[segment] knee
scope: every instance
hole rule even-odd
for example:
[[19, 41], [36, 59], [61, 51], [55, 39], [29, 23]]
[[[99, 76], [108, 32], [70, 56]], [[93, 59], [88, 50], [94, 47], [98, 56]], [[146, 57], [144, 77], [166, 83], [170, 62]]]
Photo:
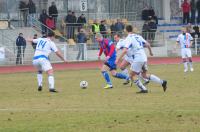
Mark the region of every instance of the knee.
[[183, 60], [183, 63], [187, 62], [186, 58], [181, 59]]
[[42, 71], [38, 71], [38, 74], [42, 74], [43, 72]]
[[189, 62], [192, 62], [192, 58], [189, 58]]

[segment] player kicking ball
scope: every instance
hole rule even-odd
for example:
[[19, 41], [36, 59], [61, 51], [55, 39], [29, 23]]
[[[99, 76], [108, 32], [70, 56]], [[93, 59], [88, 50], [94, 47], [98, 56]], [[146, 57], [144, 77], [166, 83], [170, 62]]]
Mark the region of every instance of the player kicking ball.
[[116, 70], [117, 67], [115, 63], [116, 57], [116, 52], [114, 43], [110, 40], [105, 38], [103, 38], [102, 34], [98, 33], [97, 33], [95, 37], [96, 41], [99, 42], [100, 50], [98, 56], [99, 61], [102, 54], [103, 52], [105, 56], [105, 58], [106, 56], [105, 61], [101, 69], [102, 74], [104, 78], [105, 79], [107, 84], [104, 88], [106, 89], [113, 88], [113, 86], [110, 78], [108, 72], [109, 71], [111, 72], [112, 76], [117, 78], [122, 79], [129, 80], [129, 76], [126, 76], [128, 75], [122, 73], [118, 73]]
[[166, 91], [167, 87], [167, 81], [163, 80], [162, 80], [158, 77], [154, 75], [148, 75], [147, 72], [147, 58], [146, 54], [144, 50], [144, 47], [147, 47], [151, 56], [153, 56], [153, 54], [151, 50], [151, 48], [148, 42], [144, 40], [141, 36], [133, 33], [133, 28], [131, 25], [127, 25], [129, 26], [126, 26], [126, 30], [128, 33], [128, 35], [124, 41], [125, 45], [121, 54], [116, 60], [116, 64], [117, 63], [126, 55], [131, 59], [130, 77], [135, 84], [140, 90], [138, 93], [148, 93], [148, 91], [147, 89], [141, 82], [138, 78], [137, 76], [141, 73], [144, 78], [149, 79], [149, 80], [159, 84], [163, 87], [164, 92]]
[[65, 62], [66, 62], [61, 53], [58, 49], [53, 41], [55, 34], [53, 32], [49, 32], [51, 33], [48, 33], [48, 37], [47, 38], [29, 39], [28, 41], [32, 42], [37, 43], [36, 50], [33, 59], [33, 66], [37, 68], [38, 72], [37, 76], [38, 86], [38, 91], [42, 91], [42, 87], [43, 77], [42, 75], [43, 71], [47, 73], [48, 74], [49, 92], [57, 92], [57, 91], [54, 86], [55, 81], [54, 80], [53, 69], [51, 64], [49, 60], [49, 55], [51, 52], [55, 52], [55, 53], [59, 58]]
[[[182, 34], [179, 35], [176, 42], [177, 45], [180, 45], [181, 49], [181, 54], [184, 66], [184, 72], [187, 72], [188, 70], [188, 62], [189, 64], [191, 73], [192, 72], [194, 71], [192, 63], [192, 56], [190, 47], [192, 46], [193, 38], [190, 34], [186, 32], [186, 28], [184, 26], [182, 29]], [[176, 47], [175, 48], [176, 50]]]

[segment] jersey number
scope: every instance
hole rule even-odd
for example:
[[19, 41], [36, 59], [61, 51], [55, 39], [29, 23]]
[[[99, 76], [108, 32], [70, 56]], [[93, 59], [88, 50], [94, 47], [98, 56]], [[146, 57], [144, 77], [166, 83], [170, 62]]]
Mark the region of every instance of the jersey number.
[[46, 43], [48, 42], [46, 41], [40, 40], [40, 41], [37, 47], [40, 48], [44, 49], [42, 48], [44, 48]]

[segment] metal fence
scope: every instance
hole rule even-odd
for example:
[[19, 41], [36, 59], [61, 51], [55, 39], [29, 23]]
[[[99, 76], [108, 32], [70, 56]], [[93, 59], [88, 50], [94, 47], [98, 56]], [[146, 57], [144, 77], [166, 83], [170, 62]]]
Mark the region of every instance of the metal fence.
[[[62, 44], [56, 43], [57, 47], [59, 48], [62, 53], [64, 57], [67, 61], [91, 61], [99, 59], [97, 57], [97, 56], [99, 49], [98, 45], [90, 44], [85, 44], [87, 43], [81, 44], [75, 44], [71, 45], [67, 44]], [[180, 56], [180, 48], [176, 49], [174, 49], [175, 43], [175, 41], [169, 40], [162, 40], [162, 45], [161, 45], [157, 47], [152, 47], [153, 52], [155, 57], [165, 57], [176, 56]], [[17, 53], [17, 47], [15, 46], [6, 46], [0, 45], [0, 64], [1, 66], [8, 65], [16, 65]], [[34, 54], [34, 51], [30, 44], [25, 48], [24, 57], [23, 54], [20, 56], [22, 58], [22, 62], [21, 65], [27, 65], [32, 63], [32, 58]], [[200, 54], [200, 39], [195, 39], [195, 41], [192, 48], [191, 48], [193, 55], [197, 55]], [[49, 57], [52, 63], [57, 63], [62, 61], [54, 54], [51, 54], [50, 57]]]

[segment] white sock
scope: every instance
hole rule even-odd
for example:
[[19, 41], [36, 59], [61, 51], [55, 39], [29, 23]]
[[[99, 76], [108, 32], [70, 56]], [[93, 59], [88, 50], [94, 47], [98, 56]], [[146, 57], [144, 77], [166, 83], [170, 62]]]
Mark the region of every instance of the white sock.
[[140, 72], [139, 77], [146, 82], [150, 80], [148, 79], [143, 77], [141, 73]]
[[192, 62], [189, 62], [190, 68], [193, 68]]
[[49, 76], [48, 79], [49, 85], [49, 89], [54, 89], [54, 76]]
[[42, 86], [43, 76], [42, 74], [37, 74], [37, 76], [38, 86]]
[[158, 77], [152, 74], [150, 76], [150, 81], [153, 81], [154, 82], [162, 85], [163, 81], [164, 80], [162, 80]]
[[143, 90], [147, 90], [147, 88], [143, 85], [139, 79], [135, 80], [134, 82], [137, 86], [139, 89]]
[[127, 69], [123, 69], [125, 70], [122, 70], [122, 73], [128, 76], [129, 76], [128, 70]]
[[188, 70], [188, 67], [187, 62], [184, 62], [184, 69], [187, 70]]

